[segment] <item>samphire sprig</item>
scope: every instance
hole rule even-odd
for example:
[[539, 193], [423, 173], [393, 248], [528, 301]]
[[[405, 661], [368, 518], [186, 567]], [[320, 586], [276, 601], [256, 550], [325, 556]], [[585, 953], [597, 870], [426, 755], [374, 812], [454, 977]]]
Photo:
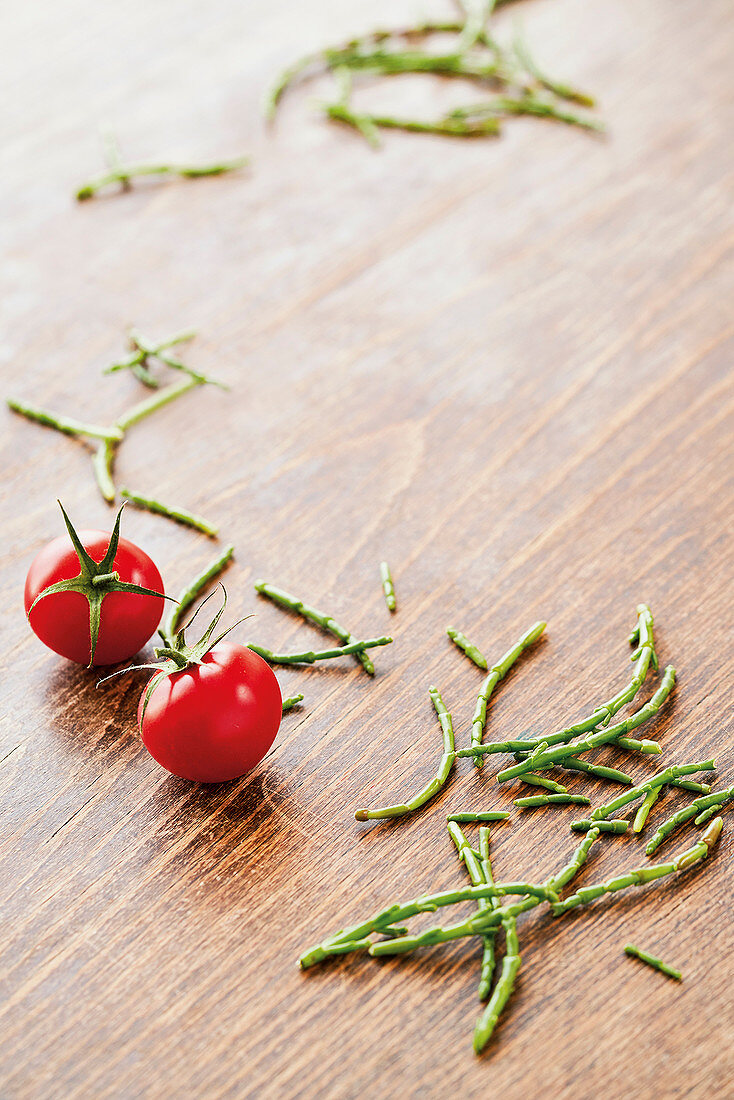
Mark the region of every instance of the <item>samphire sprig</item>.
[[171, 348], [190, 341], [197, 335], [193, 330], [183, 331], [156, 342], [152, 341], [136, 329], [131, 328], [128, 334], [130, 351], [128, 355], [108, 365], [102, 373], [106, 375], [128, 370], [148, 388], [157, 389], [161, 386], [159, 379], [153, 374], [151, 360], [156, 360], [172, 369], [185, 374], [202, 384], [206, 383], [215, 385], [223, 389], [230, 388], [224, 383], [192, 368], [170, 352]]
[[[512, 115], [533, 115], [588, 129], [602, 129], [600, 122], [587, 111], [595, 105], [592, 97], [540, 71], [526, 44], [518, 40], [504, 48], [489, 31], [487, 23], [498, 2], [486, 1], [464, 5], [464, 20], [427, 22], [391, 30], [378, 30], [334, 47], [326, 47], [290, 65], [275, 81], [265, 101], [266, 117], [272, 119], [286, 90], [299, 80], [329, 72], [337, 78], [338, 92], [336, 100], [322, 105], [328, 118], [351, 126], [373, 146], [379, 145], [379, 130], [394, 129], [459, 137], [478, 137], [499, 134], [501, 120]], [[375, 114], [351, 106], [351, 78], [355, 74], [384, 78], [407, 73], [420, 73], [461, 80], [495, 93], [492, 97], [432, 119], [401, 117], [389, 113]], [[440, 36], [441, 48], [435, 49], [435, 39]], [[583, 113], [569, 107], [568, 103], [584, 109]]]
[[185, 509], [167, 505], [153, 498], [147, 497], [134, 493], [123, 487], [120, 491], [120, 496], [138, 508], [146, 510], [156, 514], [162, 515], [176, 522], [202, 532], [211, 538], [216, 538], [218, 534], [218, 528], [202, 517], [194, 514]]
[[[472, 885], [493, 884], [493, 879], [489, 849], [489, 829], [485, 824], [480, 829], [480, 851], [478, 855], [470, 845], [463, 831], [456, 822], [450, 820], [446, 823], [449, 835], [456, 846], [459, 857], [465, 864]], [[478, 996], [483, 1001], [488, 998], [494, 973], [495, 963], [495, 934], [493, 930], [483, 937], [483, 951]], [[480, 898], [477, 904], [477, 914], [500, 907], [499, 897]]]
[[[256, 592], [279, 606], [291, 611], [336, 637], [344, 646], [360, 640], [334, 619], [330, 614], [323, 612], [279, 587], [259, 579], [254, 585]], [[368, 675], [373, 676], [375, 672], [374, 665], [366, 649], [353, 653]]]
[[164, 626], [158, 632], [164, 646], [172, 646], [191, 607], [214, 581], [218, 579], [231, 560], [234, 554], [234, 547], [231, 543], [223, 549], [180, 593], [177, 601], [169, 613]]
[[79, 438], [95, 439], [100, 441], [93, 455], [92, 462], [94, 476], [103, 498], [110, 503], [115, 502], [116, 494], [113, 471], [117, 449], [131, 427], [178, 398], [203, 384], [198, 377], [189, 376], [160, 389], [122, 413], [111, 425], [103, 427], [82, 422], [12, 398], [7, 398], [7, 405], [13, 411], [33, 421], [55, 429], [61, 433]]
[[131, 190], [133, 180], [144, 177], [175, 177], [191, 179], [220, 175], [241, 169], [249, 163], [250, 157], [244, 156], [213, 163], [200, 165], [163, 162], [143, 163], [126, 166], [122, 163], [116, 141], [108, 134], [104, 144], [104, 152], [108, 167], [106, 171], [86, 182], [77, 189], [75, 196], [78, 201], [85, 201], [94, 197], [102, 190], [111, 185], [119, 185], [120, 192]]
[[628, 942], [625, 946], [624, 951], [627, 956], [636, 958], [643, 962], [653, 969], [657, 970], [673, 980], [681, 982], [682, 978], [681, 972], [667, 964], [658, 958]]
[[625, 742], [625, 747], [644, 752], [660, 752], [656, 742], [640, 741], [626, 736], [656, 715], [669, 695], [675, 683], [675, 669], [669, 665], [665, 670], [661, 684], [648, 702], [624, 721], [600, 730], [570, 744], [561, 744], [553, 748], [549, 748], [535, 756], [500, 772], [497, 777], [499, 783], [521, 776], [525, 772], [562, 762], [565, 757], [581, 755], [605, 744]]
[[[478, 695], [472, 720], [471, 746], [472, 750], [480, 748], [485, 728], [489, 701], [498, 683], [506, 676], [510, 669], [525, 651], [540, 638], [546, 627], [545, 621], [538, 621], [531, 626], [489, 670], [482, 684]], [[478, 754], [473, 757], [476, 768], [481, 768], [483, 764], [482, 756]], [[464, 752], [459, 751], [458, 755], [474, 755], [471, 750]]]
[[431, 686], [428, 691], [438, 718], [442, 733], [443, 751], [436, 774], [415, 796], [407, 802], [374, 809], [360, 809], [355, 812], [355, 819], [360, 821], [386, 819], [404, 816], [421, 808], [441, 790], [448, 779], [454, 765], [456, 754], [452, 719], [444, 704], [437, 687]]
[[734, 799], [734, 785], [720, 791], [711, 793], [695, 800], [688, 806], [679, 810], [660, 825], [647, 844], [645, 850], [647, 855], [652, 855], [660, 845], [676, 828], [694, 818], [703, 818], [707, 811], [723, 809], [726, 804]]
[[640, 799], [684, 776], [704, 771], [711, 771], [716, 769], [715, 761], [712, 759], [687, 765], [672, 765], [644, 782], [624, 792], [608, 803], [593, 810], [590, 816], [593, 821], [608, 819], [613, 813], [627, 805]]
[[[298, 961], [302, 969], [306, 969], [330, 957], [365, 950], [374, 958], [411, 953], [421, 947], [437, 945], [473, 936], [485, 936], [493, 929], [501, 927], [508, 917], [515, 917], [547, 901], [556, 917], [604, 896], [633, 887], [640, 887], [658, 879], [688, 869], [709, 855], [721, 830], [721, 818], [716, 818], [698, 843], [671, 862], [639, 868], [602, 883], [580, 889], [561, 902], [557, 892], [572, 880], [583, 865], [603, 823], [594, 826], [565, 867], [545, 884], [506, 882], [471, 887], [422, 896], [406, 903], [394, 903], [358, 924], [343, 929], [306, 951]], [[522, 900], [474, 915], [454, 924], [433, 927], [416, 934], [409, 933], [377, 941], [370, 939], [373, 934], [384, 934], [385, 928], [412, 917], [466, 901], [518, 895]]]
[[[499, 753], [520, 753], [522, 763], [543, 744], [547, 746], [566, 745], [576, 737], [608, 726], [613, 716], [626, 705], [634, 700], [645, 681], [650, 665], [657, 670], [658, 661], [654, 646], [652, 613], [647, 605], [641, 603], [637, 608], [637, 623], [629, 638], [630, 644], [636, 647], [631, 655], [634, 665], [632, 677], [625, 686], [609, 699], [596, 707], [583, 719], [539, 739], [525, 738], [509, 741], [481, 744], [481, 735], [472, 737], [472, 749], [458, 751], [459, 756], [474, 756], [481, 759], [484, 755]], [[571, 753], [553, 762], [590, 772], [591, 768]], [[640, 742], [634, 742], [622, 735], [615, 741], [620, 747], [639, 750]], [[475, 732], [479, 733], [479, 725], [482, 721], [482, 714], [478, 700], [473, 722]], [[611, 773], [605, 777], [624, 783], [623, 773], [617, 773], [613, 777]], [[541, 770], [535, 762], [532, 766], [533, 771]], [[542, 767], [553, 766], [549, 762]], [[656, 751], [650, 747], [646, 751]]]

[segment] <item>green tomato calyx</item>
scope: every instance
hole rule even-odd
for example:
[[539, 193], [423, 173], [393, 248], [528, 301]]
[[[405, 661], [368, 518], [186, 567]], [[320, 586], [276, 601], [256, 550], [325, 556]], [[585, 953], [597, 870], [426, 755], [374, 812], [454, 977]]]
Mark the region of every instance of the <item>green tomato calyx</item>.
[[237, 626], [250, 616], [245, 616], [214, 637], [216, 629], [227, 605], [227, 594], [224, 586], [220, 585], [223, 595], [222, 604], [202, 635], [196, 643], [188, 645], [185, 638], [185, 632], [201, 609], [214, 593], [209, 594], [188, 622], [172, 637], [162, 631], [158, 631], [165, 645], [153, 649], [157, 662], [129, 666], [99, 681], [98, 685], [120, 674], [141, 669], [153, 669], [158, 674], [151, 678], [145, 690], [141, 715], [141, 723], [153, 691], [163, 679], [173, 674], [202, 664], [206, 654]]
[[149, 595], [164, 599], [172, 599], [161, 592], [130, 583], [121, 581], [119, 573], [112, 569], [119, 545], [121, 516], [124, 504], [119, 509], [107, 549], [101, 562], [95, 562], [84, 547], [62, 504], [58, 501], [68, 533], [80, 563], [80, 571], [77, 576], [48, 586], [40, 592], [29, 609], [28, 617], [39, 602], [48, 596], [64, 592], [78, 592], [87, 599], [89, 606], [90, 630], [90, 657], [88, 667], [93, 665], [100, 628], [102, 604], [106, 596], [112, 592], [125, 592], [143, 595]]

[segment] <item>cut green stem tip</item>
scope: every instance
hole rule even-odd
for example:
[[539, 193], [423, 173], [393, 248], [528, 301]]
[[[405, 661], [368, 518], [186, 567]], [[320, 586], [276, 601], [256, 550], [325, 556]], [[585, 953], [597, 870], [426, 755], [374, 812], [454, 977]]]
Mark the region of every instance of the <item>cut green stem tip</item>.
[[668, 977], [679, 982], [682, 980], [682, 973], [661, 960], [645, 951], [629, 943], [625, 945], [624, 951], [626, 955], [636, 958]]

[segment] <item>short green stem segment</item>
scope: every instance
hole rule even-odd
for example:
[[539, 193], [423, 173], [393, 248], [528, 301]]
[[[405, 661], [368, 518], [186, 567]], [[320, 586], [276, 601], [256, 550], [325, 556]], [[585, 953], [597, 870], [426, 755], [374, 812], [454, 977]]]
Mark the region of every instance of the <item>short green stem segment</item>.
[[380, 574], [383, 593], [386, 605], [390, 612], [395, 612], [396, 608], [396, 599], [394, 585], [391, 573], [387, 562], [384, 561], [380, 563]]
[[600, 832], [609, 833], [615, 835], [621, 835], [627, 832], [629, 826], [629, 822], [623, 819], [618, 819], [610, 821], [591, 819], [583, 819], [572, 822], [570, 830], [578, 832], [587, 832], [594, 829]]
[[704, 771], [714, 771], [716, 766], [713, 759], [687, 765], [674, 765], [667, 768], [643, 783], [624, 792], [608, 803], [593, 810], [591, 816], [593, 820], [608, 818], [616, 811], [631, 803], [643, 798], [654, 790], [679, 779], [684, 776]]
[[91, 580], [92, 584], [96, 587], [102, 586], [103, 587], [109, 585], [110, 582], [119, 581], [120, 577], [119, 573], [116, 570], [108, 573], [100, 573], [92, 577]]
[[282, 703], [282, 715], [293, 709], [304, 700], [303, 694], [299, 693], [294, 696], [284, 699]]
[[590, 801], [586, 796], [571, 794], [543, 794], [539, 795], [519, 798], [515, 800], [513, 804], [520, 808], [532, 808], [550, 805], [566, 805], [571, 804], [586, 805], [590, 805]]
[[134, 493], [125, 488], [120, 488], [120, 495], [137, 507], [164, 516], [181, 524], [195, 529], [212, 538], [217, 537], [218, 529], [203, 518], [184, 509], [166, 505], [157, 500]]
[[459, 824], [503, 822], [508, 820], [510, 816], [509, 812], [497, 811], [488, 811], [476, 813], [462, 812], [447, 814], [447, 822], [454, 822]]
[[483, 670], [487, 670], [487, 661], [481, 651], [460, 631], [450, 626], [446, 628], [446, 633], [451, 640], [476, 666]]
[[683, 979], [681, 972], [667, 964], [658, 958], [628, 942], [624, 949], [626, 955], [636, 958], [668, 977], [679, 982]]

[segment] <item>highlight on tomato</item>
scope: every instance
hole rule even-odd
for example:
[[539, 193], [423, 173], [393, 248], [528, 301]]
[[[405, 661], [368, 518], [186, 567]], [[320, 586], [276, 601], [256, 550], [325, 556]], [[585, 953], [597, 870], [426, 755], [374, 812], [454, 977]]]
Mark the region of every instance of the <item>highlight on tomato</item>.
[[256, 766], [271, 747], [276, 737], [282, 717], [282, 698], [277, 678], [268, 664], [257, 654], [245, 646], [224, 640], [236, 624], [212, 638], [226, 605], [225, 591], [222, 606], [199, 641], [190, 647], [185, 643], [185, 628], [154, 651], [161, 664], [148, 666], [156, 669], [139, 702], [138, 721], [143, 744], [159, 764], [178, 777], [202, 783], [216, 783], [238, 778]]
[[60, 536], [47, 544], [35, 557], [27, 573], [24, 596], [25, 610], [32, 630], [48, 648], [74, 662], [88, 666], [113, 664], [129, 659], [148, 642], [160, 622], [165, 597], [162, 578], [154, 562], [143, 550], [129, 540], [120, 537], [121, 506], [111, 533], [95, 530], [76, 531], [59, 500], [69, 539]]

